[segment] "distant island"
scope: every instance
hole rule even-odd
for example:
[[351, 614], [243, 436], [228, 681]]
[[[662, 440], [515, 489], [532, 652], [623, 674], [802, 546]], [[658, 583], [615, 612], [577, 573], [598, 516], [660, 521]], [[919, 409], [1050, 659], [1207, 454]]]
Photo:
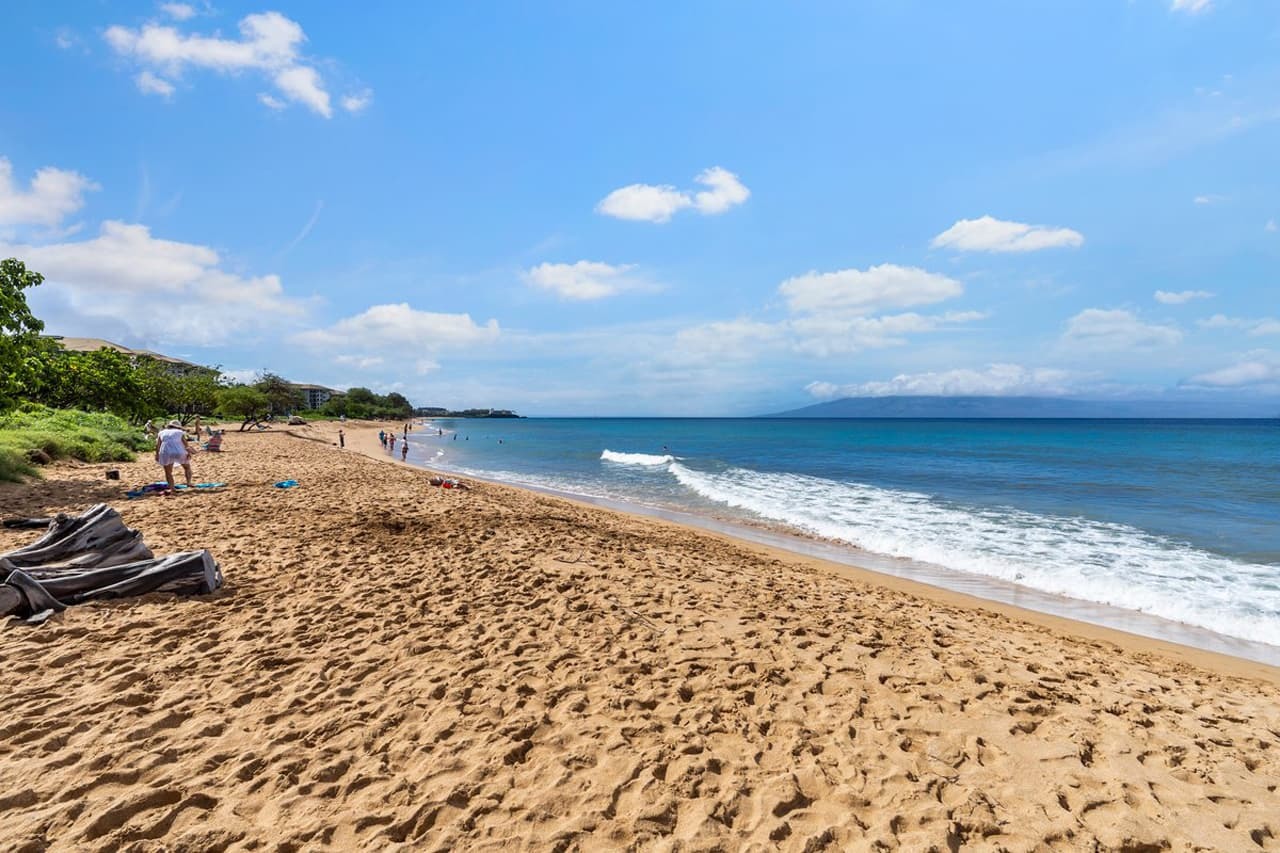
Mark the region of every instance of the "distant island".
[[1124, 401], [1022, 396], [901, 396], [849, 397], [787, 411], [762, 415], [767, 418], [1143, 418], [1280, 418], [1276, 404], [1233, 401], [1193, 400], [1188, 401], [1142, 400]]
[[510, 410], [498, 409], [471, 409], [456, 411], [440, 407], [418, 407], [414, 409], [414, 417], [464, 418], [519, 418], [523, 417]]

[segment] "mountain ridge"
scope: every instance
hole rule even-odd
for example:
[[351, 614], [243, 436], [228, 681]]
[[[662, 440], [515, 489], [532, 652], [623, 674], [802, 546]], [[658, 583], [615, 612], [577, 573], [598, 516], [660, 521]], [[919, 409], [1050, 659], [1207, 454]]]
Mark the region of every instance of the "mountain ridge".
[[1075, 398], [1020, 396], [934, 396], [896, 395], [872, 397], [848, 397], [790, 410], [759, 415], [766, 418], [1146, 418], [1241, 418], [1274, 419], [1280, 417], [1280, 403], [1201, 400], [1172, 401], [1164, 400], [1094, 400]]

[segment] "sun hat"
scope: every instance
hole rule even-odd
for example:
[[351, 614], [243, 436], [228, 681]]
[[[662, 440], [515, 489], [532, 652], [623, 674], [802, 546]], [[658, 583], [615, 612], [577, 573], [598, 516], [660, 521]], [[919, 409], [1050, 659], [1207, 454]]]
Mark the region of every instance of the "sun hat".
[[170, 428], [183, 429], [181, 422], [175, 419], [167, 422], [167, 427]]

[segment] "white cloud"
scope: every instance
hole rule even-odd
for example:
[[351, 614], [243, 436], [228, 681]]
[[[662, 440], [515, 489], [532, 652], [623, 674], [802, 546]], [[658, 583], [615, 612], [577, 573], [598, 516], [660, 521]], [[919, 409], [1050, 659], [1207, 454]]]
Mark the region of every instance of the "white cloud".
[[1192, 377], [1183, 384], [1213, 387], [1237, 387], [1280, 383], [1280, 359], [1272, 358], [1269, 353], [1261, 353], [1235, 364], [1216, 370], [1203, 373]]
[[606, 263], [583, 260], [572, 264], [562, 263], [542, 263], [529, 270], [524, 274], [527, 281], [537, 287], [555, 293], [563, 299], [582, 301], [595, 300], [618, 294], [623, 291], [645, 287], [645, 283], [631, 274], [636, 265], [611, 265]]
[[372, 89], [365, 89], [360, 92], [344, 96], [341, 100], [341, 107], [351, 113], [358, 113], [364, 110], [371, 104], [373, 97]]
[[166, 98], [172, 95], [175, 89], [172, 84], [148, 70], [143, 70], [135, 79], [138, 89], [145, 94], [155, 94]]
[[669, 185], [658, 186], [641, 184], [632, 184], [613, 191], [606, 196], [596, 207], [597, 212], [620, 219], [666, 223], [678, 211], [692, 205], [691, 199], [684, 193]]
[[1171, 0], [1170, 9], [1175, 12], [1182, 12], [1190, 14], [1197, 14], [1208, 11], [1212, 8], [1212, 0]]
[[724, 212], [734, 206], [744, 203], [750, 197], [750, 191], [734, 174], [718, 166], [703, 171], [694, 179], [711, 189], [697, 192], [693, 197], [693, 203], [700, 212], [707, 215], [716, 215]]
[[773, 348], [784, 340], [786, 330], [784, 326], [742, 318], [731, 321], [718, 321], [682, 329], [676, 335], [667, 363], [694, 364], [721, 363], [727, 361], [743, 361], [752, 359]]
[[1175, 345], [1181, 341], [1182, 333], [1177, 327], [1144, 323], [1127, 310], [1108, 310], [1092, 308], [1080, 312], [1069, 320], [1063, 336], [1064, 341], [1095, 349], [1119, 350], [1124, 349], [1145, 349]]
[[997, 363], [980, 370], [963, 368], [937, 372], [898, 375], [889, 380], [843, 385], [820, 381], [810, 383], [805, 389], [814, 397], [829, 399], [844, 397], [913, 395], [926, 396], [994, 396], [1009, 395], [1032, 396], [1059, 396], [1069, 393], [1075, 374], [1065, 370], [1046, 368], [1029, 368], [1014, 364]]
[[848, 269], [824, 273], [814, 271], [785, 280], [778, 289], [793, 313], [814, 314], [866, 315], [880, 310], [930, 304], [961, 295], [963, 286], [951, 278], [914, 267], [904, 267], [892, 264], [882, 264], [864, 270]]
[[1222, 314], [1216, 314], [1208, 318], [1198, 321], [1198, 325], [1207, 329], [1239, 329], [1246, 330], [1249, 336], [1254, 337], [1276, 334], [1280, 334], [1280, 321], [1273, 318], [1249, 319], [1228, 317]]
[[377, 353], [394, 356], [407, 352], [416, 356], [424, 350], [436, 350], [453, 347], [464, 347], [493, 342], [499, 335], [498, 321], [491, 319], [483, 327], [474, 323], [469, 314], [449, 314], [420, 311], [410, 307], [407, 303], [373, 305], [362, 313], [339, 321], [328, 328], [311, 330], [294, 335], [292, 340], [301, 345], [317, 349], [336, 349], [347, 355]]
[[384, 358], [380, 356], [356, 356], [343, 354], [335, 357], [334, 362], [341, 365], [354, 367], [358, 369], [366, 369], [378, 366], [384, 363]]
[[32, 225], [53, 228], [59, 226], [66, 217], [77, 211], [84, 205], [84, 193], [101, 189], [98, 185], [77, 172], [48, 167], [38, 170], [25, 191], [14, 184], [12, 165], [8, 159], [0, 156], [0, 227]]
[[259, 93], [258, 100], [270, 109], [278, 111], [284, 109], [287, 105], [282, 101], [268, 93]]
[[1278, 228], [1276, 221], [1273, 219], [1269, 219], [1264, 227], [1265, 232], [1273, 233], [1277, 232]]
[[1204, 206], [1217, 204], [1225, 200], [1224, 196], [1214, 194], [1196, 195], [1193, 200], [1194, 204]]
[[239, 23], [240, 39], [234, 39], [183, 33], [171, 26], [149, 23], [136, 30], [118, 25], [109, 27], [105, 33], [106, 42], [120, 55], [130, 57], [149, 70], [159, 70], [169, 79], [179, 77], [188, 68], [206, 69], [225, 74], [235, 74], [249, 70], [258, 71], [271, 81], [284, 98], [303, 105], [328, 119], [332, 114], [330, 97], [316, 68], [305, 62], [300, 50], [307, 37], [299, 23], [273, 11], [247, 15]]
[[219, 254], [208, 246], [156, 239], [145, 226], [107, 220], [96, 238], [45, 245], [0, 245], [0, 255], [21, 257], [48, 280], [32, 297], [55, 299], [64, 323], [73, 325], [83, 334], [108, 321], [145, 341], [210, 345], [237, 339], [245, 333], [277, 328], [305, 314], [304, 304], [285, 295], [278, 276], [245, 277], [222, 269]]
[[716, 165], [696, 175], [695, 181], [709, 188], [696, 192], [681, 190], [669, 185], [632, 184], [612, 191], [595, 207], [598, 213], [621, 219], [666, 223], [680, 210], [692, 208], [705, 215], [718, 215], [746, 201], [751, 192], [739, 179], [737, 175]]
[[298, 65], [281, 70], [275, 76], [275, 82], [280, 91], [290, 99], [308, 106], [314, 111], [326, 118], [333, 116], [329, 95], [324, 89], [318, 73], [311, 67]]
[[1211, 292], [1200, 290], [1189, 290], [1177, 292], [1169, 292], [1161, 290], [1157, 290], [1154, 294], [1155, 300], [1163, 304], [1171, 305], [1176, 304], [1184, 304], [1195, 299], [1206, 299], [1215, 296]]
[[988, 215], [972, 220], [962, 219], [933, 239], [931, 245], [935, 248], [949, 247], [961, 251], [1024, 252], [1063, 247], [1077, 247], [1083, 244], [1085, 238], [1078, 232], [1068, 228], [1034, 225], [996, 219]]
[[820, 357], [852, 353], [868, 349], [876, 349], [905, 345], [908, 341], [908, 335], [932, 332], [947, 327], [975, 321], [986, 316], [980, 312], [950, 312], [940, 315], [923, 315], [913, 312], [872, 317], [840, 315], [834, 313], [803, 316], [790, 321], [788, 327], [794, 335], [793, 347], [796, 351]]
[[189, 4], [176, 2], [169, 2], [160, 4], [160, 9], [167, 15], [177, 21], [185, 21], [195, 16], [196, 12], [195, 8]]

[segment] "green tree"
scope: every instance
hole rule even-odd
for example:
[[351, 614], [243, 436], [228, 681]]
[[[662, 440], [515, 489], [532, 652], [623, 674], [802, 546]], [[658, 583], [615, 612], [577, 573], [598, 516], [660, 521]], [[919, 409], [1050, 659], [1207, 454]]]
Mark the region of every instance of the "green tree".
[[253, 387], [265, 395], [268, 399], [269, 411], [274, 414], [285, 413], [302, 408], [305, 403], [302, 393], [286, 380], [278, 375], [268, 372], [263, 372], [258, 378]]
[[385, 417], [402, 420], [408, 420], [412, 415], [413, 407], [407, 398], [397, 392], [390, 392], [383, 400], [383, 413]]
[[249, 424], [266, 416], [269, 412], [270, 402], [266, 394], [252, 386], [237, 385], [221, 389], [218, 393], [215, 411], [219, 416], [233, 419], [237, 418], [242, 419], [241, 431], [245, 430]]
[[27, 270], [24, 263], [14, 258], [0, 260], [0, 409], [11, 407], [20, 395], [26, 395], [41, 373], [43, 362], [42, 355], [48, 348], [39, 336], [45, 325], [32, 314], [27, 304], [24, 291], [43, 283], [43, 276], [37, 272]]
[[171, 383], [168, 410], [182, 414], [184, 420], [195, 415], [207, 415], [213, 412], [217, 405], [220, 392], [226, 388], [219, 381], [217, 372], [201, 370], [171, 376]]

